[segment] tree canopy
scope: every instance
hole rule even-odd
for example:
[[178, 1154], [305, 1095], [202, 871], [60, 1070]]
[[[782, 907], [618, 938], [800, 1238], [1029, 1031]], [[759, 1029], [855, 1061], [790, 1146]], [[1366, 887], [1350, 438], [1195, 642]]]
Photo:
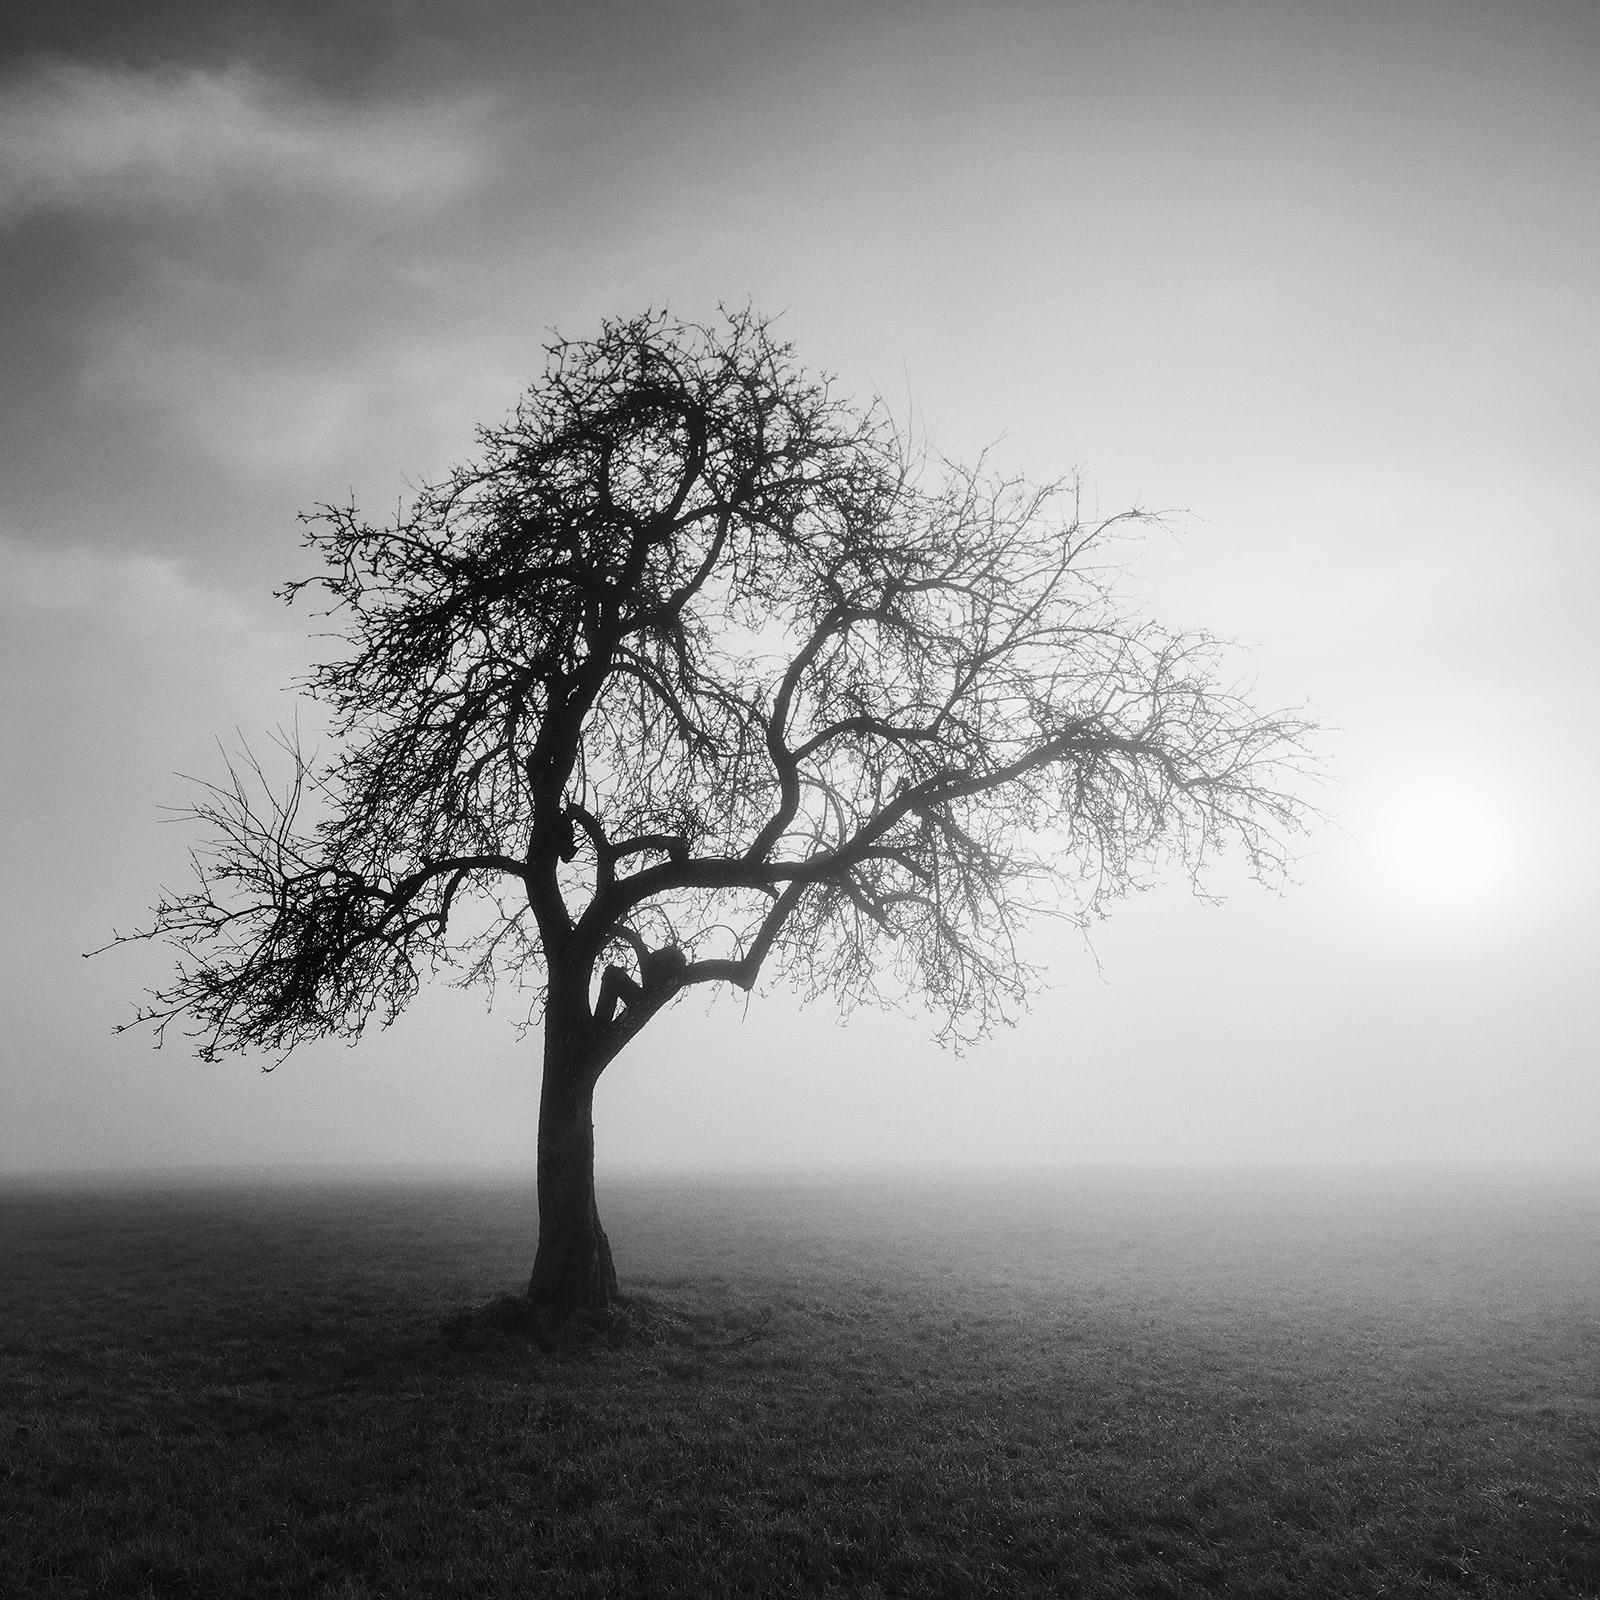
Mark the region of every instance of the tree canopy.
[[1227, 846], [1261, 879], [1277, 879], [1306, 810], [1295, 792], [1309, 725], [1298, 715], [1258, 711], [1228, 684], [1212, 638], [1166, 631], [1119, 599], [1120, 534], [1140, 513], [1087, 521], [1072, 483], [1039, 485], [915, 451], [881, 408], [843, 400], [750, 311], [701, 328], [650, 313], [550, 349], [548, 367], [504, 425], [481, 430], [476, 458], [420, 492], [408, 513], [374, 526], [351, 505], [325, 505], [305, 521], [321, 569], [285, 594], [323, 593], [346, 646], [305, 684], [332, 724], [329, 760], [296, 759], [288, 788], [272, 793], [248, 760], [205, 791], [196, 809], [208, 830], [192, 889], [161, 900], [151, 930], [179, 946], [178, 976], [140, 1011], [160, 1028], [181, 1018], [207, 1056], [253, 1046], [276, 1052], [394, 1018], [429, 974], [518, 985], [545, 1019], [546, 1071], [592, 1079], [665, 1003], [697, 984], [749, 989], [766, 973], [845, 1005], [912, 994], [926, 999], [944, 1039], [970, 1041], [1022, 1006], [1034, 980], [1018, 939], [1036, 912], [1089, 921], [1165, 861], [1197, 874]]

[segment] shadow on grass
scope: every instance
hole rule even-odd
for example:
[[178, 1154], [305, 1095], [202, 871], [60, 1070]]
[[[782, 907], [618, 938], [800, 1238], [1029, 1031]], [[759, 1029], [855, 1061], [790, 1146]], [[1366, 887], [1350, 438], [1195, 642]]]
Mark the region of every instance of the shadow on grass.
[[771, 1307], [724, 1306], [712, 1308], [669, 1303], [652, 1295], [632, 1294], [608, 1308], [555, 1317], [535, 1306], [525, 1295], [502, 1295], [481, 1307], [451, 1315], [440, 1323], [439, 1336], [445, 1349], [458, 1352], [528, 1348], [553, 1357], [588, 1353], [599, 1349], [655, 1351], [677, 1349], [699, 1353], [735, 1347], [763, 1337], [770, 1329]]

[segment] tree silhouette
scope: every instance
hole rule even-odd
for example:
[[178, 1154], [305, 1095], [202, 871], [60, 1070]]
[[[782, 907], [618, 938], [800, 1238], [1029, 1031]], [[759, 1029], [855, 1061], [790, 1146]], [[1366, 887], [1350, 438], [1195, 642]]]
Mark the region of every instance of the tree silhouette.
[[1166, 632], [1118, 603], [1110, 532], [1132, 515], [1086, 524], [1072, 492], [915, 457], [879, 410], [842, 402], [752, 313], [731, 313], [714, 327], [680, 326], [659, 315], [607, 323], [595, 340], [561, 343], [507, 425], [480, 431], [481, 453], [386, 527], [330, 505], [304, 520], [323, 570], [286, 591], [326, 590], [349, 650], [313, 672], [305, 688], [329, 713], [337, 754], [315, 767], [298, 754], [287, 790], [273, 795], [253, 762], [237, 765], [192, 808], [208, 829], [191, 893], [164, 896], [142, 937], [166, 937], [181, 951], [176, 977], [134, 1020], [188, 1026], [205, 1057], [255, 1046], [274, 1052], [395, 1018], [428, 973], [527, 987], [544, 1028], [534, 1301], [554, 1314], [611, 1303], [618, 1285], [594, 1197], [592, 1095], [603, 1070], [664, 1005], [699, 984], [751, 989], [765, 971], [847, 1006], [907, 992], [925, 997], [949, 1041], [977, 1038], [1023, 1005], [1034, 974], [1018, 952], [1018, 931], [1037, 910], [1087, 922], [1164, 859], [1197, 873], [1225, 844], [1239, 848], [1258, 879], [1277, 879], [1305, 810], [1292, 791], [1308, 725], [1293, 715], [1261, 715], [1222, 682], [1212, 639]]

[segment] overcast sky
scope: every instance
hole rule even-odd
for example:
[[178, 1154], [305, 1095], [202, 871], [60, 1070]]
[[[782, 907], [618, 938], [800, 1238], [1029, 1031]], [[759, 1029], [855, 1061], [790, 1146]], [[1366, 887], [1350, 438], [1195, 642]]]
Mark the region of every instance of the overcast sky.
[[1235, 638], [1258, 696], [1325, 720], [1332, 825], [1309, 841], [1298, 887], [1276, 898], [1219, 875], [1220, 907], [1159, 889], [1123, 906], [1092, 940], [1039, 933], [1056, 983], [1021, 1026], [959, 1060], [937, 1050], [921, 1018], [799, 1012], [781, 992], [742, 1006], [691, 998], [640, 1038], [600, 1085], [600, 1168], [1011, 1161], [1592, 1160], [1599, 1136], [1596, 789], [1600, 786], [1600, 7], [1524, 3], [762, 3], [291, 3], [9, 3], [0, 19], [0, 829], [0, 1170], [296, 1162], [531, 1163], [538, 1048], [470, 995], [429, 994], [387, 1035], [299, 1053], [272, 1075], [111, 1031], [169, 959], [146, 947], [80, 959], [185, 876], [182, 773], [216, 774], [216, 745], [292, 719], [289, 683], [322, 648], [270, 591], [304, 569], [295, 514], [352, 493], [378, 517], [462, 456], [542, 367], [544, 343], [653, 306], [698, 319], [724, 301], [778, 315], [802, 358], [863, 399], [877, 392], [951, 456], [982, 449], [1041, 479], [1081, 470], [1097, 505], [1185, 509], [1129, 576], [1159, 618]]

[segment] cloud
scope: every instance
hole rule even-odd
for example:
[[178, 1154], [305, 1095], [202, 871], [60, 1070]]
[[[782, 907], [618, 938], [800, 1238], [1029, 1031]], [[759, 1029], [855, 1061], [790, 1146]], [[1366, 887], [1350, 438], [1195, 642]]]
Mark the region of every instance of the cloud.
[[258, 635], [271, 649], [280, 650], [289, 628], [263, 630], [260, 608], [250, 608], [228, 592], [195, 582], [178, 559], [142, 552], [107, 552], [84, 544], [52, 546], [0, 533], [0, 616], [10, 613], [15, 624], [28, 617], [57, 630], [89, 626], [169, 642], [182, 649], [200, 643], [237, 645], [244, 637]]
[[0, 220], [36, 210], [135, 210], [153, 205], [180, 209], [206, 205], [227, 189], [246, 186], [292, 193], [316, 192], [380, 207], [441, 203], [468, 188], [478, 175], [478, 154], [471, 134], [484, 105], [479, 101], [397, 106], [320, 100], [249, 68], [150, 72], [50, 60], [38, 64], [0, 96]]
[[237, 329], [198, 321], [188, 336], [112, 323], [92, 336], [82, 381], [85, 394], [104, 395], [134, 411], [160, 419], [185, 445], [197, 447], [231, 470], [261, 475], [302, 467], [325, 456], [343, 440], [382, 379], [357, 364], [284, 339], [285, 348], [270, 352], [250, 343]]
[[0, 768], [0, 819], [10, 836], [26, 835], [31, 842], [5, 870], [26, 877], [60, 856], [61, 835], [94, 812], [104, 827], [127, 827], [135, 800], [153, 809], [172, 797], [172, 769], [208, 770], [213, 735], [234, 727], [259, 731], [292, 719], [314, 741], [323, 719], [315, 706], [285, 696], [309, 669], [314, 648], [304, 616], [296, 617], [265, 596], [253, 603], [224, 587], [199, 580], [177, 559], [147, 551], [102, 551], [76, 544], [53, 547], [0, 532], [0, 748], [25, 757]]

